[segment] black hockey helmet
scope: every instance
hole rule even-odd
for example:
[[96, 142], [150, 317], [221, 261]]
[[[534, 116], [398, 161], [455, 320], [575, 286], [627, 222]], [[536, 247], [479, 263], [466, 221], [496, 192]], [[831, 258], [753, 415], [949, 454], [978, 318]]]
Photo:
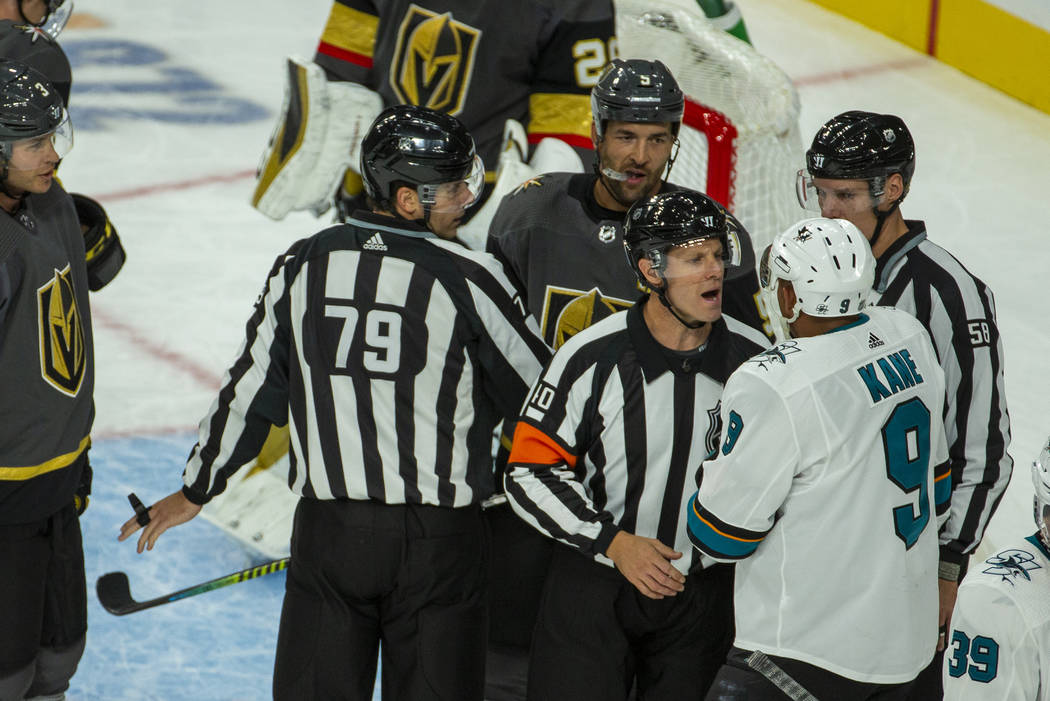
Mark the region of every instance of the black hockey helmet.
[[19, 60], [44, 75], [62, 97], [64, 103], [68, 105], [72, 75], [69, 61], [65, 53], [57, 43], [48, 34], [42, 34], [32, 27], [23, 23], [10, 20], [0, 20], [0, 57]]
[[66, 114], [61, 96], [41, 73], [19, 61], [0, 58], [0, 154], [5, 162], [11, 157], [11, 144], [17, 141], [54, 132], [66, 122]]
[[673, 75], [662, 62], [637, 59], [614, 59], [603, 71], [591, 92], [591, 110], [598, 137], [603, 137], [606, 124], [609, 120], [639, 123], [670, 123], [673, 134], [677, 135], [684, 111], [684, 95]]
[[728, 260], [730, 253], [728, 238], [729, 228], [725, 211], [720, 204], [703, 194], [692, 190], [683, 189], [675, 191], [657, 194], [636, 203], [627, 211], [623, 235], [623, 243], [628, 262], [643, 286], [649, 285], [638, 267], [638, 262], [644, 257], [650, 260], [655, 270], [662, 271], [666, 265], [666, 251], [672, 247], [688, 245], [712, 238], [721, 241], [723, 258]]
[[[367, 195], [379, 205], [388, 206], [393, 194], [395, 184], [406, 183], [417, 188], [462, 180], [470, 182], [475, 198], [483, 185], [483, 168], [476, 154], [474, 141], [464, 125], [453, 116], [414, 105], [396, 105], [386, 109], [376, 118], [362, 142], [360, 161], [360, 170]], [[421, 197], [426, 205], [426, 196], [421, 192]], [[482, 182], [475, 183], [479, 176]]]
[[[906, 196], [915, 168], [915, 147], [911, 134], [901, 117], [855, 110], [837, 115], [822, 126], [813, 139], [812, 145], [806, 154], [806, 164], [811, 176], [820, 178], [870, 180], [887, 177], [894, 173], [901, 173]], [[873, 190], [875, 196], [882, 194]]]

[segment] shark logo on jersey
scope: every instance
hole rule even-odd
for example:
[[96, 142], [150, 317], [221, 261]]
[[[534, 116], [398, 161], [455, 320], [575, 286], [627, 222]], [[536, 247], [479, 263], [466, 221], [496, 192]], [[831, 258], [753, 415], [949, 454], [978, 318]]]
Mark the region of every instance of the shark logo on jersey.
[[439, 14], [410, 4], [397, 33], [396, 46], [389, 73], [390, 85], [401, 102], [421, 106], [455, 115], [462, 111], [471, 80], [477, 48], [482, 33], [478, 29], [454, 20], [450, 12]]
[[612, 225], [603, 225], [599, 228], [597, 236], [600, 242], [605, 243], [609, 243], [614, 241], [616, 237], [616, 228]]
[[631, 301], [605, 296], [596, 287], [585, 291], [547, 286], [541, 325], [541, 330], [546, 343], [556, 350], [575, 334], [595, 323], [617, 312], [627, 309], [633, 305]]
[[76, 299], [70, 265], [61, 270], [54, 269], [54, 277], [37, 290], [40, 328], [40, 353], [41, 373], [44, 380], [61, 392], [70, 396], [78, 394], [86, 370], [87, 360], [85, 333], [82, 317]]
[[756, 363], [761, 368], [768, 371], [771, 366], [777, 364], [786, 364], [786, 357], [802, 351], [798, 348], [797, 341], [786, 341], [749, 359], [747, 362], [752, 363]]
[[991, 567], [982, 570], [983, 573], [1001, 577], [1001, 580], [1014, 586], [1017, 579], [1022, 578], [1026, 581], [1031, 581], [1030, 571], [1042, 568], [1032, 554], [1026, 551], [1017, 549], [1010, 549], [1001, 552], [994, 556], [987, 559], [986, 563]]

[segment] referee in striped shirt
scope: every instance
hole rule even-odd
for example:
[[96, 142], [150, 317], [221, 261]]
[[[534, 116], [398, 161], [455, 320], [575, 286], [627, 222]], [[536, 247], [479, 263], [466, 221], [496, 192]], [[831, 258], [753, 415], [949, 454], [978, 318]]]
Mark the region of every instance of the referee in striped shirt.
[[[470, 136], [456, 118], [414, 106], [395, 106], [380, 114], [362, 143], [361, 173], [374, 208], [298, 243], [277, 259], [249, 322], [246, 341], [200, 431], [184, 473], [184, 487], [152, 507], [137, 549], [151, 548], [162, 532], [195, 516], [202, 505], [221, 492], [232, 473], [256, 456], [271, 426], [289, 422], [291, 441], [289, 484], [301, 498], [295, 515], [290, 564], [276, 653], [274, 687], [275, 699], [341, 698], [364, 701], [372, 699], [378, 645], [382, 638], [383, 697], [401, 700], [482, 700], [487, 617], [485, 606], [488, 547], [479, 504], [493, 493], [492, 433], [499, 420], [516, 413], [550, 353], [496, 259], [446, 240], [483, 185], [483, 171]], [[122, 541], [139, 528], [133, 519], [122, 527]]]
[[[798, 190], [801, 204], [826, 216], [848, 219], [867, 236], [877, 260], [875, 291], [881, 296], [877, 304], [897, 307], [915, 315], [929, 333], [945, 374], [946, 400], [944, 416], [953, 488], [949, 518], [940, 534], [940, 632], [944, 636], [967, 561], [980, 542], [1008, 484], [1014, 463], [1008, 452], [1010, 433], [1003, 374], [1003, 349], [996, 322], [992, 291], [943, 248], [928, 240], [924, 221], [904, 219], [899, 206], [908, 192], [915, 165], [915, 145], [906, 124], [897, 116], [852, 110], [830, 119], [817, 133], [807, 154], [808, 177], [800, 173]], [[941, 654], [937, 655], [930, 667], [919, 676], [910, 698], [926, 701], [941, 698]], [[941, 636], [939, 650], [943, 653], [945, 639]]]
[[723, 208], [702, 194], [683, 190], [650, 196], [627, 213], [623, 239], [634, 273], [652, 292], [627, 311], [617, 313], [576, 334], [561, 347], [534, 386], [516, 428], [508, 466], [506, 491], [514, 509], [527, 523], [566, 546], [555, 548], [532, 641], [527, 695], [530, 700], [624, 700], [636, 682], [639, 698], [701, 698], [723, 661], [732, 639], [732, 571], [720, 565], [703, 571], [687, 537], [685, 510], [700, 462], [716, 447], [720, 435], [719, 406], [723, 383], [738, 365], [768, 345], [761, 333], [720, 314], [728, 230]]

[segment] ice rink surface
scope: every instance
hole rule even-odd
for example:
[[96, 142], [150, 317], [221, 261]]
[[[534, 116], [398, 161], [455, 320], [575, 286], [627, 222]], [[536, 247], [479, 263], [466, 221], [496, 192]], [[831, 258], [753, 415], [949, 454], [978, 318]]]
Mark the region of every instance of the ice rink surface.
[[[128, 252], [127, 264], [115, 282], [92, 298], [96, 343], [95, 487], [92, 505], [83, 520], [91, 605], [88, 649], [68, 696], [78, 701], [267, 699], [284, 577], [282, 573], [119, 619], [104, 612], [93, 597], [94, 578], [109, 570], [125, 570], [135, 598], [146, 599], [241, 569], [261, 560], [200, 519], [164, 535], [154, 551], [139, 557], [130, 543], [116, 543], [117, 528], [131, 513], [124, 496], [133, 489], [148, 504], [175, 490], [196, 423], [207, 409], [238, 346], [254, 300], [276, 255], [329, 222], [301, 213], [276, 224], [248, 207], [252, 175], [281, 101], [283, 56], [292, 52], [311, 57], [329, 7], [328, 0], [167, 3], [132, 0], [76, 0], [76, 21], [61, 37], [75, 67], [71, 109], [77, 144], [61, 168], [66, 188], [96, 197], [106, 206]], [[806, 142], [828, 117], [853, 107], [895, 113], [905, 118], [917, 142], [917, 170], [904, 215], [926, 220], [930, 234], [994, 289], [1006, 356], [1006, 382], [1012, 423], [1015, 478], [988, 532], [990, 546], [1032, 532], [1028, 466], [1050, 429], [1042, 351], [1050, 347], [1044, 292], [1038, 292], [1050, 259], [1046, 228], [1050, 118], [925, 56], [801, 0], [739, 0], [755, 45], [797, 81], [802, 101], [801, 128]]]

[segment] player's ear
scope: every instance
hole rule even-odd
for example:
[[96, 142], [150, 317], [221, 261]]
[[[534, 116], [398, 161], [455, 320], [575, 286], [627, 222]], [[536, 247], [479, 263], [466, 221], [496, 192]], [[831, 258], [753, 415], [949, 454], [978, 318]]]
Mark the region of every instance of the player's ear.
[[417, 193], [413, 188], [405, 186], [397, 187], [393, 200], [398, 214], [410, 220], [418, 219], [423, 216], [422, 207]]
[[600, 140], [598, 134], [596, 123], [592, 119], [591, 126], [591, 136], [592, 142], [596, 150], [599, 144]]
[[641, 273], [648, 283], [650, 288], [656, 289], [662, 285], [662, 279], [658, 276], [657, 272], [654, 268], [652, 261], [648, 258], [644, 256], [639, 259], [637, 264]]
[[794, 308], [797, 301], [797, 297], [792, 284], [788, 281], [783, 279], [779, 281], [777, 297], [780, 307], [781, 315], [786, 319], [790, 319], [794, 313]]
[[887, 178], [884, 191], [884, 202], [891, 203], [897, 201], [902, 197], [904, 190], [904, 186], [903, 179], [900, 173], [892, 173]]

